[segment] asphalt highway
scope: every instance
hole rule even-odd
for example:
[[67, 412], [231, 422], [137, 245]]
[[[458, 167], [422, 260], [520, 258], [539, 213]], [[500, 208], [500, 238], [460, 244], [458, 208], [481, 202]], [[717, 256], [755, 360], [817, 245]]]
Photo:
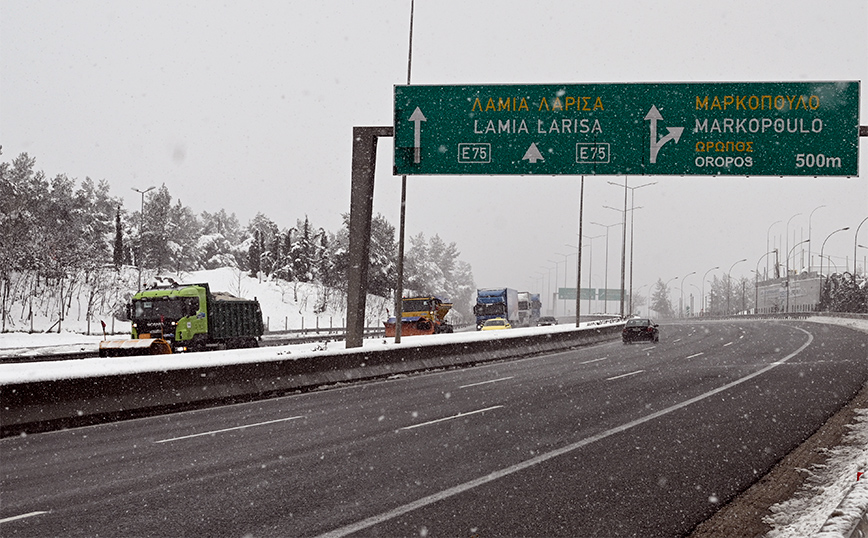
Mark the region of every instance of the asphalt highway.
[[276, 399], [0, 440], [0, 535], [5, 536], [590, 536], [682, 536], [759, 478], [848, 401], [868, 378], [865, 335], [843, 327], [805, 322], [728, 321], [661, 325], [660, 343], [622, 345], [620, 341], [558, 353], [466, 369], [444, 371], [298, 394]]

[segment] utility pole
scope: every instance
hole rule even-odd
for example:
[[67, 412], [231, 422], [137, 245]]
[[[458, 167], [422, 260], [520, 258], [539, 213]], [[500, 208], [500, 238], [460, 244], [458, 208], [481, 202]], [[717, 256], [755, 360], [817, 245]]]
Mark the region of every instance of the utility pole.
[[138, 268], [138, 291], [140, 292], [142, 288], [142, 270], [141, 257], [143, 241], [144, 208], [144, 195], [154, 189], [156, 187], [152, 186], [144, 190], [140, 190], [135, 188], [131, 189], [141, 194], [140, 225], [140, 232], [136, 258], [136, 264]]

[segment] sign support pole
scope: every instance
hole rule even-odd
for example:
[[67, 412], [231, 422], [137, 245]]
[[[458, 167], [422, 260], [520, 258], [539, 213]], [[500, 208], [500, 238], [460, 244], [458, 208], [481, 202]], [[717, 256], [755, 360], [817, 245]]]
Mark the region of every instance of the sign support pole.
[[347, 323], [345, 339], [347, 348], [362, 347], [364, 334], [370, 246], [377, 142], [379, 137], [394, 136], [394, 127], [353, 127], [352, 173], [347, 280]]
[[582, 242], [583, 236], [582, 232], [583, 210], [584, 174], [581, 176], [580, 191], [580, 195], [578, 219], [578, 240], [577, 263], [576, 297], [576, 321], [575, 319], [576, 328], [579, 328], [580, 324], [581, 269], [582, 253]]

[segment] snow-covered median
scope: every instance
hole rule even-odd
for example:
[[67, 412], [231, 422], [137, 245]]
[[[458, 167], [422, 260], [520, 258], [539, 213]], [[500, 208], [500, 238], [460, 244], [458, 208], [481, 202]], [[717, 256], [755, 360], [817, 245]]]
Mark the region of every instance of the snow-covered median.
[[[346, 349], [344, 341], [337, 341], [246, 349], [165, 355], [104, 358], [93, 358], [74, 360], [0, 364], [0, 385], [16, 383], [120, 375], [154, 371], [164, 371], [191, 368], [292, 359], [315, 355], [359, 353], [359, 349]], [[542, 327], [518, 328], [508, 330], [413, 336], [403, 337], [400, 344], [395, 344], [393, 338], [366, 339], [362, 344], [365, 351], [386, 349], [398, 346], [417, 347], [484, 340], [489, 340], [572, 331], [576, 329], [573, 324]], [[0, 343], [8, 337], [10, 342], [16, 342], [19, 349], [39, 347], [37, 342], [44, 342], [44, 337], [61, 335], [5, 335], [0, 335]], [[95, 350], [101, 337], [91, 342], [71, 338], [66, 352], [58, 343], [55, 353], [79, 351], [79, 347], [86, 345]], [[582, 323], [582, 328], [605, 325], [618, 324], [618, 320], [603, 322]], [[4, 353], [14, 348], [4, 343], [0, 344]]]

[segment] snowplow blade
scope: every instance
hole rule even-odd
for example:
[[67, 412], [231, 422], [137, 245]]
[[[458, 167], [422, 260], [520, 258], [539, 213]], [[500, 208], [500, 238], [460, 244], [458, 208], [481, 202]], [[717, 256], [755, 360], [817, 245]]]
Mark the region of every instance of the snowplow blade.
[[100, 357], [115, 357], [145, 355], [152, 355], [171, 354], [172, 350], [171, 346], [165, 339], [145, 338], [144, 339], [116, 340], [103, 341], [100, 343], [99, 354]]
[[[430, 321], [424, 318], [407, 319], [405, 318], [402, 323], [401, 332], [402, 336], [425, 335], [435, 334], [436, 326]], [[396, 329], [394, 318], [384, 323], [385, 333], [385, 337], [395, 337]]]

